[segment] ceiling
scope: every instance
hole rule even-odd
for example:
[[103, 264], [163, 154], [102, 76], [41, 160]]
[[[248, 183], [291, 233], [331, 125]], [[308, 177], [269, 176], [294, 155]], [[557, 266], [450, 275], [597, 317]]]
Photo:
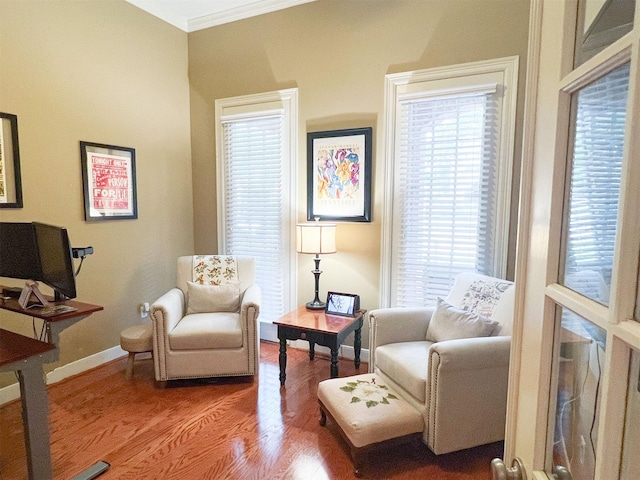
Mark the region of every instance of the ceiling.
[[126, 0], [130, 3], [167, 22], [186, 32], [191, 32], [235, 21], [310, 2], [315, 0]]

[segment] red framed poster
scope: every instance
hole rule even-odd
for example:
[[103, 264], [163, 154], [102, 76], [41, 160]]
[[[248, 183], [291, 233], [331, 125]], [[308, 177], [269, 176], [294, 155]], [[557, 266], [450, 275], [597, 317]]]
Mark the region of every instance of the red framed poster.
[[135, 149], [131, 148], [100, 144], [80, 141], [81, 153], [85, 217], [85, 221], [97, 221], [123, 219], [137, 219], [137, 212], [136, 178], [135, 169]]

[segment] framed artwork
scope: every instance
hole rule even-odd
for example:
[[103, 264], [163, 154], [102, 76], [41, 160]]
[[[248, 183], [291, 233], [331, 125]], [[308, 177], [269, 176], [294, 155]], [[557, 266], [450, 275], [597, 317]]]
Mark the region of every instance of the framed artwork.
[[315, 219], [360, 222], [371, 222], [371, 183], [372, 161], [372, 127], [361, 128], [307, 133], [307, 154], [308, 158], [307, 185], [308, 204], [307, 209], [307, 221]]
[[359, 295], [335, 292], [328, 292], [325, 312], [329, 314], [347, 316], [354, 316], [360, 309], [360, 300]]
[[0, 112], [0, 208], [22, 208], [23, 204], [21, 184], [20, 158], [19, 154], [18, 135], [17, 116], [13, 114], [5, 113]]
[[91, 222], [96, 221], [130, 219], [137, 219], [137, 203], [135, 157], [135, 149], [80, 141], [84, 201], [85, 220]]

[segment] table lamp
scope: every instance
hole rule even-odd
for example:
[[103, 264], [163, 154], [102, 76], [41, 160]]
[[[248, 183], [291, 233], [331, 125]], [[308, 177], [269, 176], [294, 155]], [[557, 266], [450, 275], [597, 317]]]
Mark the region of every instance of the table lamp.
[[315, 222], [297, 224], [296, 228], [297, 232], [297, 253], [315, 254], [315, 269], [311, 271], [315, 277], [315, 296], [314, 300], [306, 304], [306, 308], [314, 310], [325, 309], [326, 303], [319, 300], [319, 277], [322, 272], [319, 268], [320, 259], [319, 254], [330, 254], [336, 252], [336, 245], [335, 238], [336, 224], [326, 223], [321, 223], [316, 217]]

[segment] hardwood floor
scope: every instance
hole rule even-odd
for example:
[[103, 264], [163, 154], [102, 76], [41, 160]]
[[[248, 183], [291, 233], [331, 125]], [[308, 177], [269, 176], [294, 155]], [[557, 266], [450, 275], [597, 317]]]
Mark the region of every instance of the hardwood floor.
[[[68, 479], [101, 459], [112, 466], [99, 480], [120, 479], [284, 479], [317, 480], [354, 478], [348, 449], [331, 422], [325, 427], [320, 427], [316, 393], [318, 382], [329, 377], [329, 358], [317, 354], [312, 362], [305, 351], [288, 349], [287, 380], [286, 389], [279, 389], [278, 345], [262, 342], [260, 374], [254, 380], [222, 379], [199, 381], [175, 381], [162, 390], [153, 379], [153, 366], [150, 357], [137, 359], [133, 379], [129, 382], [124, 379], [125, 357], [48, 387], [50, 411], [51, 447], [55, 479]], [[383, 479], [490, 480], [490, 459], [502, 455], [502, 443], [493, 444], [447, 455], [435, 456], [421, 443], [399, 447], [371, 456], [362, 471], [362, 478]], [[20, 402], [16, 401], [0, 407], [0, 480], [27, 479], [27, 474]], [[366, 363], [357, 372], [352, 361], [340, 359], [340, 377], [367, 372]]]

